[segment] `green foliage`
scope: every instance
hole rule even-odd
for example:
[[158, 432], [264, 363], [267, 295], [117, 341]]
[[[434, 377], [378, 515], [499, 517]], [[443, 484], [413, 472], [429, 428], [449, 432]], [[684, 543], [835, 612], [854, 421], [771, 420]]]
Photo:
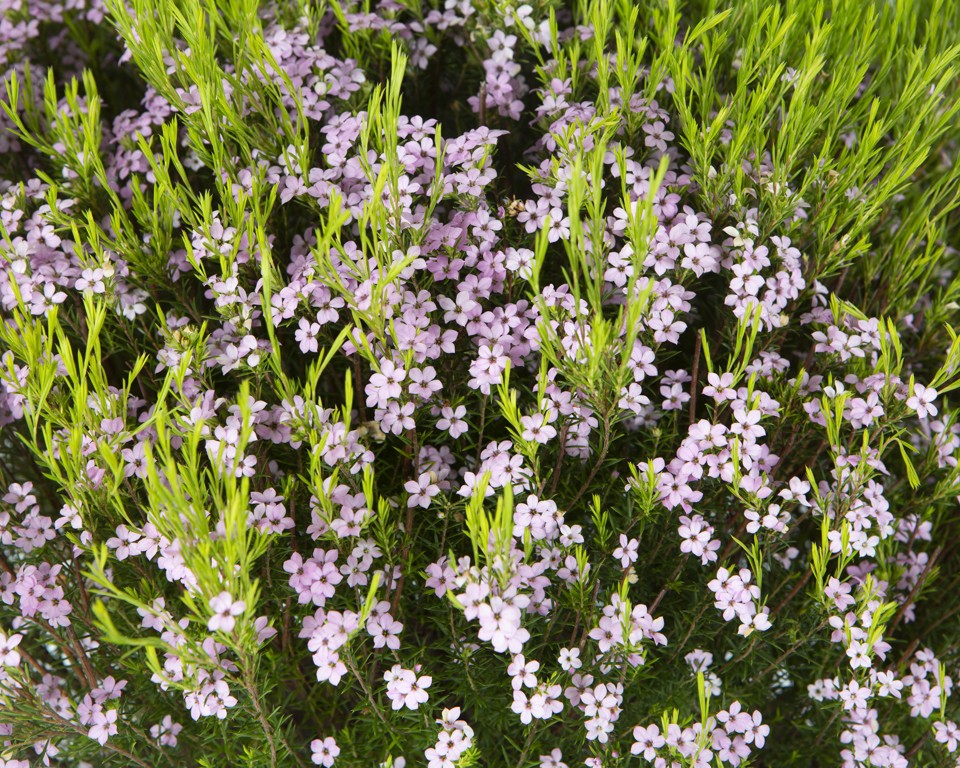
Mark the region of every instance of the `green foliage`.
[[[85, 69], [11, 43], [2, 100], [4, 139], [12, 143], [0, 160], [0, 393], [22, 411], [0, 433], [0, 490], [31, 481], [39, 513], [57, 523], [37, 549], [13, 529], [24, 521], [5, 501], [0, 510], [0, 639], [22, 633], [21, 663], [0, 668], [0, 766], [28, 755], [58, 765], [307, 766], [313, 739], [336, 737], [339, 766], [419, 764], [435, 743], [445, 709], [459, 707], [476, 736], [455, 765], [530, 768], [562, 746], [565, 762], [632, 767], [631, 728], [651, 723], [695, 730], [696, 750], [708, 749], [717, 714], [738, 701], [761, 712], [773, 735], [742, 765], [810, 766], [833, 764], [849, 726], [842, 704], [807, 697], [808, 687], [837, 676], [837, 686], [877, 684], [844, 654], [860, 621], [869, 664], [908, 677], [919, 652], [935, 662], [938, 706], [921, 718], [907, 704], [876, 697], [877, 719], [918, 766], [951, 763], [932, 725], [958, 718], [949, 694], [960, 657], [960, 518], [955, 440], [960, 416], [960, 4], [950, 0], [578, 0], [371, 3], [254, 0], [106, 0], [102, 25], [71, 8], [59, 23], [86, 58]], [[560, 650], [578, 649], [596, 681], [622, 687], [611, 741], [586, 737], [581, 710], [566, 700], [561, 714], [520, 724], [506, 670], [511, 653], [477, 641], [476, 607], [463, 597], [478, 578], [513, 598], [521, 571], [547, 598], [523, 614], [525, 660], [539, 662], [538, 682], [568, 688], [570, 671], [557, 669]], [[727, 297], [735, 252], [798, 249], [802, 285], [787, 309], [767, 315], [756, 300], [737, 315]], [[690, 508], [668, 501], [664, 470], [695, 426], [724, 424], [726, 451]], [[711, 221], [719, 267], [656, 269], [664, 207]], [[73, 612], [60, 627], [22, 609], [10, 585], [44, 562]], [[126, 680], [119, 731], [101, 744], [78, 717], [82, 702], [110, 677]], [[716, 608], [716, 574], [745, 571], [759, 596], [749, 600], [773, 622], [739, 627]], [[65, 300], [42, 303], [41, 269], [23, 255], [24, 242], [59, 251], [71, 265]], [[337, 603], [293, 588], [299, 561], [336, 555]], [[391, 708], [386, 678], [392, 666], [432, 677], [428, 705]], [[390, 430], [370, 381], [402, 368], [410, 420]], [[635, 608], [660, 627], [604, 656], [591, 632], [613, 613], [628, 636]], [[495, 88], [493, 59], [512, 35], [510, 76], [524, 78], [518, 120], [486, 90]], [[336, 682], [317, 659], [310, 627], [335, 613], [345, 630]], [[307, 76], [284, 58], [285, 35], [307, 37], [330, 60], [307, 99]], [[704, 515], [718, 541], [713, 562], [680, 548], [681, 515]], [[856, 540], [864, 500], [881, 496], [890, 517], [869, 547]], [[508, 321], [530, 319], [521, 362], [482, 333], [498, 322], [509, 337]], [[281, 496], [292, 530], [275, 530], [252, 517], [267, 488]], [[518, 210], [544, 188], [558, 200], [547, 226], [526, 228]], [[214, 717], [191, 697], [215, 680], [227, 684], [234, 703]], [[123, 133], [123, 99], [163, 101], [159, 114]], [[876, 335], [871, 357], [831, 346], [829, 329]], [[443, 389], [434, 398], [410, 394], [411, 372], [435, 363]], [[369, 620], [387, 614], [403, 623], [400, 648], [374, 642]], [[504, 361], [486, 391], [470, 383], [479, 347]], [[554, 504], [552, 540], [522, 522], [523, 505]], [[763, 411], [765, 440], [776, 462], [742, 435], [748, 411]], [[119, 556], [121, 529], [155, 541], [151, 557]], [[677, 144], [665, 151], [648, 142], [651, 115], [665, 114]], [[496, 477], [484, 452], [519, 457], [524, 474]], [[936, 422], [908, 403], [918, 385], [936, 390]], [[45, 674], [59, 677], [65, 704], [59, 711], [37, 692]], [[870, 388], [881, 414], [861, 427], [850, 413]], [[185, 725], [178, 742], [164, 743], [149, 729], [170, 715]], [[466, 283], [482, 258], [495, 263], [496, 290]], [[457, 174], [496, 170], [479, 195], [462, 191]], [[703, 393], [709, 374], [737, 392], [738, 407]], [[677, 338], [667, 343], [652, 317], [671, 303]], [[308, 354], [296, 334], [332, 306]], [[657, 384], [637, 373], [637, 354], [656, 352]], [[503, 266], [508, 248], [531, 253], [527, 272]], [[502, 297], [471, 315], [459, 305], [487, 291]], [[435, 303], [422, 328], [397, 307]], [[357, 581], [355, 544], [379, 552]], [[482, 243], [480, 210], [496, 225], [498, 244]], [[226, 629], [213, 602], [225, 594], [236, 608]], [[714, 664], [692, 672], [686, 656], [709, 649]], [[808, 504], [773, 492], [808, 482]], [[439, 425], [464, 406], [462, 435]], [[77, 283], [84, 269], [102, 276], [103, 291]], [[695, 759], [670, 744], [661, 752], [685, 767]], [[850, 586], [849, 613], [837, 609], [836, 584]], [[455, 278], [425, 267], [425, 256], [445, 260]], [[652, 407], [623, 406], [631, 384]], [[2, 21], [23, 22], [29, 3], [9, 9]], [[412, 141], [409, 117], [432, 122]], [[343, 148], [329, 136], [355, 120]], [[659, 407], [679, 376], [676, 407]], [[685, 287], [696, 286], [696, 301], [681, 312]], [[425, 584], [444, 572], [439, 601]], [[530, 419], [555, 431], [538, 440]]]

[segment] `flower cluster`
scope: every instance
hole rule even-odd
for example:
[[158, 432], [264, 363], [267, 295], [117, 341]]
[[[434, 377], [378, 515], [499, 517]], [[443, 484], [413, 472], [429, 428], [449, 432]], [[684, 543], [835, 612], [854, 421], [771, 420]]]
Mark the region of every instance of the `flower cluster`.
[[298, 0], [270, 0], [250, 14], [170, 0], [150, 4], [95, 0], [0, 0], [0, 66], [6, 71], [0, 141], [0, 766], [176, 765], [220, 759], [256, 766], [518, 766], [607, 768], [638, 760], [660, 768], [832, 764], [853, 768], [960, 765], [957, 697], [960, 461], [957, 221], [956, 53], [960, 27], [913, 3], [891, 14], [864, 0], [795, 3], [790, 16], [763, 0], [693, 21], [670, 9], [592, 0], [566, 7], [551, 0], [337, 3], [314, 10]]

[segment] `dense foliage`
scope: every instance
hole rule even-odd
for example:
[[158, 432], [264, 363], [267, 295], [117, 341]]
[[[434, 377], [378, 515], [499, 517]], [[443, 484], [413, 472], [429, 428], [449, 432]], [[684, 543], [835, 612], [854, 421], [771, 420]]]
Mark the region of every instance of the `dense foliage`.
[[0, 0], [0, 54], [5, 68], [0, 149], [0, 766], [481, 766], [488, 767], [960, 766], [960, 704], [960, 404], [960, 253], [960, 4], [945, 0], [689, 0], [476, 0], [331, 0]]

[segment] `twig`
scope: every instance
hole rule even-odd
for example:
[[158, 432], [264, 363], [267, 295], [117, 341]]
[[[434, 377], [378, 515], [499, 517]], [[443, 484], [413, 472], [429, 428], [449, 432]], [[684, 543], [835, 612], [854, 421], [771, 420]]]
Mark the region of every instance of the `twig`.
[[[776, 668], [787, 658], [791, 655], [803, 645], [809, 642], [810, 638], [805, 636], [800, 639], [792, 646], [785, 651], [772, 663], [752, 679], [756, 680], [760, 679]], [[814, 634], [824, 627], [827, 622], [821, 622], [819, 626], [814, 630]]]
[[89, 658], [84, 649], [72, 625], [69, 625], [68, 630], [71, 640], [78, 654], [77, 658], [82, 667], [91, 691], [99, 686], [98, 679]]
[[548, 494], [551, 498], [555, 494], [560, 478], [560, 470], [565, 457], [565, 445], [568, 432], [568, 425], [566, 422], [561, 429], [559, 443], [558, 454], [552, 477]]
[[469, 685], [474, 694], [479, 696], [480, 694], [472, 677], [469, 670], [470, 665], [466, 663], [463, 651], [463, 647], [460, 645], [454, 622], [454, 615], [452, 606], [448, 604], [448, 616], [451, 635], [457, 645], [457, 651], [460, 656], [463, 663], [464, 672]]
[[926, 731], [914, 742], [904, 755], [904, 759], [908, 760], [916, 754], [926, 741], [929, 736], [930, 731]]
[[824, 727], [820, 729], [820, 731], [813, 745], [815, 749], [820, 746], [827, 734], [833, 724], [841, 714], [841, 710], [834, 710], [834, 712], [830, 719]]
[[539, 722], [534, 722], [529, 729], [526, 741], [517, 764], [517, 768], [522, 768], [533, 742], [533, 739], [537, 729]]
[[690, 554], [685, 554], [678, 563], [673, 573], [669, 578], [647, 611], [652, 615], [666, 594], [669, 590], [669, 585], [677, 579], [683, 568]]
[[704, 603], [691, 623], [683, 639], [677, 646], [671, 661], [677, 658], [691, 636], [696, 626], [703, 614], [709, 606], [709, 603]]
[[356, 666], [349, 652], [342, 655], [342, 658], [345, 662], [347, 667], [358, 681], [370, 705], [389, 733], [394, 730], [387, 720], [373, 696], [372, 692], [366, 683]]
[[696, 411], [700, 356], [702, 339], [699, 333], [695, 336], [695, 343], [693, 360], [692, 377], [690, 384], [689, 424], [694, 424]]
[[[960, 604], [949, 611], [943, 614], [931, 625], [926, 628], [925, 633], [928, 634], [943, 623], [957, 614], [960, 610]], [[945, 592], [945, 594], [951, 594], [951, 592]]]
[[[596, 598], [599, 590], [600, 580], [596, 579], [590, 602], [591, 608], [591, 615], [596, 602]], [[580, 641], [578, 645], [579, 650], [582, 651], [585, 645], [589, 630], [585, 623]], [[571, 638], [571, 646], [576, 635], [580, 621], [580, 612], [578, 610], [573, 631]]]
[[791, 590], [783, 600], [774, 607], [770, 614], [771, 618], [777, 615], [782, 608], [789, 603], [792, 598], [808, 583], [812, 575], [811, 571], [807, 570], [804, 575]]
[[256, 683], [256, 678], [248, 658], [244, 663], [244, 685], [253, 702], [255, 713], [268, 742], [271, 758], [271, 766], [279, 765], [277, 757], [277, 749], [275, 741], [277, 737], [300, 768], [306, 768], [298, 753], [291, 747], [283, 733], [275, 731], [264, 711], [261, 703], [259, 690]]
[[[125, 749], [116, 745], [113, 741], [108, 739], [103, 747], [116, 753], [126, 758], [141, 768], [155, 768]], [[51, 715], [57, 721], [80, 735], [87, 736], [87, 730], [68, 720], [55, 711], [47, 710], [47, 714]]]
[[363, 386], [362, 381], [362, 376], [361, 363], [359, 355], [355, 355], [353, 360], [354, 370], [355, 386], [360, 394], [357, 400], [359, 413], [361, 421], [367, 423], [367, 416]]
[[[414, 507], [408, 506], [406, 511], [405, 528], [405, 539], [403, 549], [400, 555], [400, 561], [405, 564], [408, 556], [412, 540]], [[402, 570], [391, 600], [391, 614], [396, 616], [400, 599], [405, 583], [406, 570]]]
[[478, 433], [478, 439], [476, 453], [476, 461], [479, 463], [483, 445], [483, 439], [486, 417], [487, 395], [483, 395], [481, 401], [480, 423]]
[[907, 659], [912, 655], [920, 643], [920, 638], [915, 638], [905, 649], [901, 655], [896, 666], [899, 667], [904, 664]]
[[481, 82], [478, 100], [478, 123], [481, 127], [486, 125], [486, 106], [487, 96], [486, 81]]
[[611, 430], [609, 413], [604, 415], [603, 428], [603, 438], [600, 453], [587, 478], [581, 486], [573, 498], [567, 505], [567, 509], [572, 509], [589, 487], [606, 458], [609, 449], [610, 441], [610, 434]]
[[939, 546], [934, 552], [928, 561], [907, 598], [900, 606], [887, 631], [888, 636], [892, 634], [903, 617], [906, 611], [916, 598], [925, 581], [927, 576], [939, 558], [943, 551], [943, 547]]
[[251, 700], [256, 716], [266, 738], [270, 752], [270, 766], [274, 768], [278, 765], [276, 744], [275, 743], [273, 729], [263, 710], [254, 675], [250, 667], [250, 659], [244, 659], [243, 666], [243, 684]]

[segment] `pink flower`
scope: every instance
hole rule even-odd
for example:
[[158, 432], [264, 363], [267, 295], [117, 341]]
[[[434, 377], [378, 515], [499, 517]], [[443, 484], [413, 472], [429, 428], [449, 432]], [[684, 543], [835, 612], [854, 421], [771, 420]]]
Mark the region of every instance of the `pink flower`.
[[752, 722], [744, 732], [744, 737], [747, 743], [753, 743], [757, 749], [764, 747], [766, 737], [769, 735], [770, 730], [769, 726], [762, 723], [762, 714], [758, 711], [754, 711], [751, 718]]
[[418, 506], [424, 508], [429, 507], [433, 497], [440, 493], [440, 488], [434, 481], [434, 476], [430, 473], [421, 473], [417, 481], [408, 481], [404, 484], [404, 488], [410, 496], [407, 503], [408, 507], [414, 507]]
[[519, 715], [521, 721], [524, 725], [528, 725], [533, 720], [533, 707], [530, 699], [520, 690], [514, 690], [513, 698], [513, 702], [511, 706], [512, 711]]
[[620, 546], [613, 551], [613, 556], [620, 560], [622, 568], [626, 569], [637, 560], [639, 544], [638, 540], [634, 539], [630, 539], [624, 534], [619, 534]]
[[22, 640], [22, 635], [18, 634], [14, 634], [7, 636], [2, 632], [0, 632], [0, 667], [15, 667], [19, 665], [21, 658], [20, 653], [15, 650]]
[[426, 689], [432, 685], [432, 676], [417, 676], [416, 671], [402, 668], [399, 664], [395, 664], [391, 669], [384, 673], [384, 679], [387, 683], [387, 696], [391, 701], [391, 705], [394, 710], [399, 710], [405, 707], [414, 711], [429, 700], [429, 695]]
[[638, 725], [633, 730], [634, 743], [631, 748], [631, 753], [635, 755], [642, 755], [645, 760], [652, 761], [656, 756], [656, 750], [664, 746], [666, 742], [657, 725], [652, 724], [644, 728]]
[[312, 762], [325, 768], [330, 768], [334, 763], [336, 758], [340, 753], [340, 749], [333, 737], [326, 737], [324, 740], [316, 739], [311, 742]]
[[540, 668], [540, 662], [533, 660], [527, 662], [522, 654], [516, 654], [513, 659], [507, 670], [512, 679], [512, 686], [515, 691], [525, 687], [531, 688], [537, 685], [536, 673]]
[[229, 633], [234, 629], [236, 621], [235, 617], [241, 615], [247, 607], [243, 601], [234, 601], [229, 592], [224, 591], [210, 600], [210, 607], [214, 614], [208, 621], [208, 628], [210, 632], [221, 631]]
[[567, 764], [561, 761], [563, 757], [562, 752], [559, 748], [554, 748], [549, 755], [540, 755], [540, 768], [568, 768]]
[[478, 356], [471, 364], [469, 370], [472, 377], [467, 384], [472, 388], [477, 389], [482, 393], [489, 395], [491, 390], [491, 385], [499, 385], [502, 380], [502, 374], [506, 367], [508, 358], [504, 354], [504, 350], [501, 344], [497, 343], [491, 346], [485, 345], [480, 347]]
[[466, 422], [463, 418], [466, 414], [466, 407], [461, 405], [456, 407], [455, 409], [450, 406], [444, 406], [441, 410], [441, 417], [437, 422], [437, 428], [443, 430], [448, 431], [452, 438], [458, 438], [469, 430]]
[[717, 551], [720, 546], [719, 540], [713, 539], [714, 528], [706, 522], [701, 515], [693, 515], [692, 517], [680, 516], [679, 534], [682, 540], [680, 547], [682, 552], [689, 553], [701, 558], [702, 565], [706, 565], [717, 560]]
[[301, 352], [305, 354], [309, 352], [318, 352], [318, 346], [317, 335], [320, 331], [320, 325], [317, 323], [311, 323], [307, 318], [300, 318], [298, 330], [295, 333], [295, 339], [299, 344]]
[[521, 424], [524, 430], [521, 436], [524, 440], [541, 444], [546, 444], [557, 435], [556, 429], [546, 422], [546, 418], [544, 414], [540, 413], [521, 417]]
[[118, 713], [116, 709], [104, 710], [94, 712], [92, 718], [92, 725], [87, 733], [88, 737], [104, 745], [110, 736], [116, 735], [118, 731], [117, 722]]
[[935, 733], [935, 740], [939, 743], [944, 744], [948, 752], [953, 753], [957, 751], [960, 740], [960, 729], [955, 722], [949, 721], [936, 721], [933, 725]]
[[580, 659], [580, 649], [575, 647], [562, 649], [559, 653], [558, 662], [561, 668], [566, 672], [570, 672], [582, 668], [582, 663]]
[[935, 416], [939, 413], [937, 407], [933, 404], [939, 394], [933, 387], [925, 387], [917, 382], [914, 385], [913, 395], [907, 399], [906, 405], [917, 412], [917, 416], [921, 419], [925, 419], [929, 416]]
[[389, 360], [383, 360], [380, 364], [380, 371], [371, 375], [365, 390], [367, 395], [367, 405], [371, 407], [386, 408], [389, 401], [400, 397], [402, 393], [401, 383], [406, 379], [406, 371]]
[[505, 602], [502, 598], [494, 596], [479, 606], [477, 617], [481, 626], [478, 634], [479, 640], [490, 641], [495, 651], [499, 653], [509, 652], [513, 654], [521, 653], [524, 644], [530, 637], [529, 632], [521, 627], [521, 614], [519, 608]]

